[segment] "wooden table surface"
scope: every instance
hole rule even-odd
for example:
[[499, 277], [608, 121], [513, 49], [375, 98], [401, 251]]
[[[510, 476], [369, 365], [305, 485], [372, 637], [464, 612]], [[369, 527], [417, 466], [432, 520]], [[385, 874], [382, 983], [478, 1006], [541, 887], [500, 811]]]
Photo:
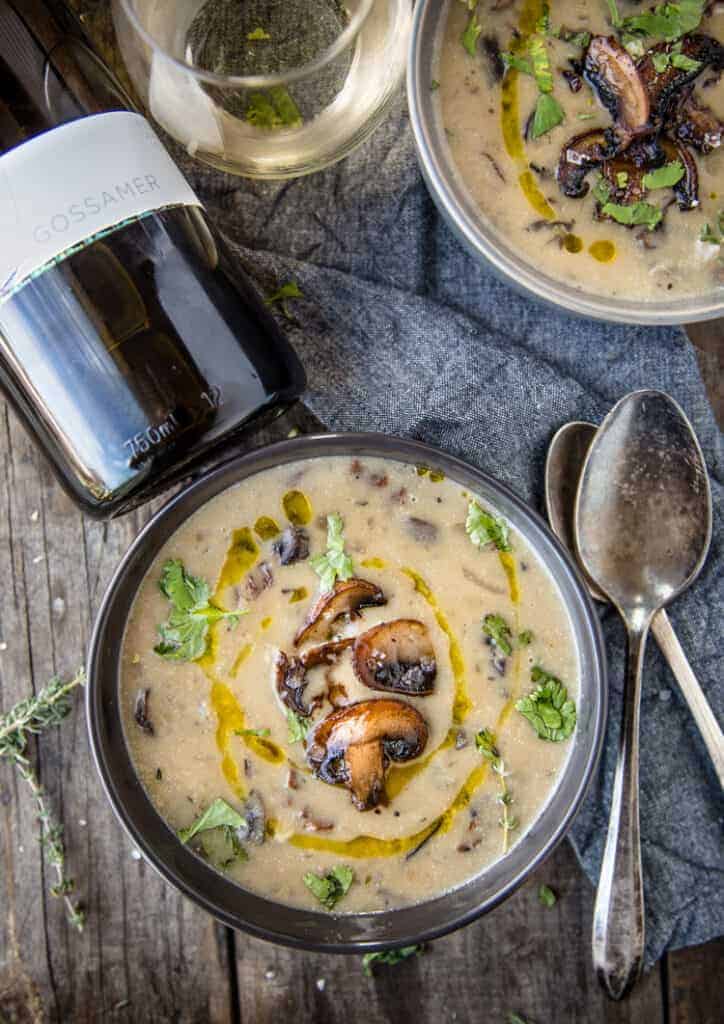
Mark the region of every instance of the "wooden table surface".
[[[508, 902], [481, 920], [433, 944], [424, 956], [364, 977], [359, 957], [320, 955], [282, 949], [224, 928], [161, 881], [134, 851], [104, 797], [90, 757], [81, 700], [77, 699], [71, 717], [33, 746], [40, 777], [65, 825], [68, 859], [89, 917], [83, 935], [68, 927], [61, 904], [51, 896], [31, 797], [14, 770], [0, 764], [0, 1024], [51, 1021], [72, 1024], [94, 1021], [195, 1024], [318, 1022], [327, 1024], [472, 1021], [507, 1024], [512, 1011], [531, 1024], [713, 1024], [721, 1019], [719, 978], [724, 964], [724, 941], [671, 954], [644, 977], [632, 995], [620, 1005], [609, 1002], [598, 987], [589, 962], [593, 891], [566, 842]], [[83, 518], [64, 494], [12, 413], [0, 402], [0, 458], [2, 462], [0, 534], [0, 710], [8, 708], [57, 673], [70, 674], [83, 659], [92, 618], [114, 567], [154, 507], [105, 525]], [[714, 405], [722, 410], [721, 337], [702, 329], [696, 341]], [[108, 23], [103, 0], [81, 0], [91, 28], [108, 44]], [[308, 430], [311, 420], [298, 408], [255, 441], [284, 436], [294, 424]], [[559, 895], [550, 910], [539, 904], [536, 888], [545, 881]]]

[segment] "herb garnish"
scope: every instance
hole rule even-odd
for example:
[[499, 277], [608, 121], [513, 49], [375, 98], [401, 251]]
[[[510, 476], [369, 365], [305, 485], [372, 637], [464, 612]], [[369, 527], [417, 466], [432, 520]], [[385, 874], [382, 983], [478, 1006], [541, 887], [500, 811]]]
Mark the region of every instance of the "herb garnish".
[[270, 130], [286, 127], [293, 128], [299, 127], [304, 123], [300, 111], [292, 97], [284, 86], [272, 86], [265, 92], [253, 92], [249, 94], [245, 117], [248, 122], [261, 129]]
[[233, 830], [246, 827], [247, 823], [243, 815], [230, 806], [223, 798], [216, 798], [205, 811], [200, 814], [197, 818], [188, 828], [179, 830], [178, 835], [182, 843], [186, 844], [198, 833], [218, 828], [229, 829]]
[[265, 31], [262, 27], [258, 27], [247, 34], [247, 40], [252, 41], [265, 41], [271, 39], [271, 35]]
[[11, 709], [0, 716], [0, 759], [15, 765], [20, 775], [31, 789], [35, 803], [37, 817], [41, 827], [41, 841], [49, 865], [55, 870], [56, 882], [49, 887], [52, 896], [63, 899], [70, 924], [79, 931], [83, 930], [86, 915], [79, 905], [70, 898], [76, 883], [67, 875], [62, 825], [56, 822], [46, 800], [46, 793], [27, 755], [28, 740], [31, 735], [39, 735], [47, 729], [59, 725], [71, 711], [70, 692], [85, 681], [84, 669], [80, 669], [68, 683], [56, 677], [36, 694], [19, 702]]
[[310, 726], [309, 720], [298, 715], [293, 710], [288, 709], [286, 713], [288, 728], [288, 737], [290, 743], [299, 742], [304, 742]]
[[333, 910], [336, 905], [348, 892], [354, 879], [354, 871], [346, 865], [336, 865], [323, 876], [308, 872], [303, 876], [304, 883], [321, 904], [328, 910]]
[[462, 0], [470, 12], [470, 16], [465, 29], [461, 37], [461, 43], [470, 56], [474, 57], [476, 56], [478, 40], [482, 32], [482, 26], [477, 17], [478, 5], [478, 0]]
[[496, 517], [493, 513], [483, 510], [475, 500], [471, 500], [468, 507], [465, 529], [472, 542], [477, 546], [483, 548], [493, 544], [499, 551], [507, 552], [511, 550], [508, 525], [504, 519]]
[[254, 729], [252, 728], [236, 729], [234, 734], [244, 738], [250, 737], [265, 738], [270, 735], [270, 729], [268, 728]]
[[642, 180], [642, 184], [647, 190], [651, 190], [670, 187], [679, 182], [684, 175], [684, 167], [680, 160], [675, 160], [644, 174]]
[[490, 613], [485, 616], [483, 620], [482, 627], [483, 633], [489, 637], [495, 646], [497, 646], [505, 655], [512, 655], [512, 635], [510, 627], [501, 615]]
[[588, 31], [575, 32], [562, 26], [551, 32], [552, 35], [573, 46], [585, 49], [589, 46], [593, 34]]
[[332, 590], [337, 579], [344, 581], [351, 578], [355, 572], [352, 560], [344, 551], [343, 522], [342, 517], [335, 513], [327, 516], [327, 549], [324, 554], [315, 556], [310, 559], [310, 565], [320, 578], [322, 590], [326, 592]]
[[538, 898], [540, 903], [547, 908], [552, 908], [558, 900], [553, 890], [547, 884], [541, 884], [538, 889]]
[[593, 189], [593, 194], [601, 207], [601, 213], [624, 225], [645, 225], [650, 231], [656, 227], [663, 217], [663, 212], [659, 207], [644, 201], [640, 201], [630, 204], [618, 204], [610, 201], [611, 187], [603, 178], [599, 178]]
[[[651, 11], [621, 19], [612, 24], [630, 33], [639, 33], [646, 36], [662, 38], [666, 41], [673, 41], [696, 29], [700, 23], [704, 14], [705, 0], [680, 0], [676, 3], [662, 3]], [[609, 6], [615, 7], [615, 0], [609, 0]]]
[[374, 973], [374, 967], [379, 964], [390, 965], [395, 965], [411, 957], [421, 955], [424, 951], [424, 947], [421, 943], [396, 949], [379, 951], [365, 954], [362, 959], [362, 965], [365, 976], [372, 977]]
[[569, 737], [576, 726], [576, 709], [574, 701], [568, 697], [567, 690], [560, 680], [539, 666], [535, 666], [531, 672], [531, 680], [538, 685], [530, 694], [516, 702], [515, 707], [531, 724], [540, 739], [559, 742]]
[[518, 635], [518, 642], [521, 647], [528, 646], [531, 644], [534, 638], [534, 634], [531, 630], [527, 629], [522, 631]]
[[662, 74], [671, 66], [681, 70], [695, 72], [701, 67], [701, 62], [689, 57], [682, 53], [682, 41], [680, 40], [672, 45], [669, 50], [658, 53], [654, 52], [651, 53], [651, 59], [657, 74]]
[[274, 292], [264, 300], [266, 305], [270, 306], [278, 303], [281, 311], [284, 317], [289, 320], [293, 319], [286, 305], [286, 299], [305, 298], [297, 283], [292, 280], [283, 284]]
[[225, 612], [210, 603], [210, 589], [205, 580], [187, 573], [180, 559], [167, 560], [163, 567], [159, 585], [162, 592], [172, 604], [172, 610], [168, 620], [157, 628], [161, 641], [154, 649], [157, 654], [168, 660], [192, 661], [202, 657], [206, 650], [210, 625], [225, 618], [233, 628], [244, 611]]
[[519, 821], [510, 814], [509, 808], [513, 802], [513, 798], [507, 786], [506, 778], [508, 774], [503, 760], [496, 745], [496, 739], [494, 734], [487, 728], [478, 732], [475, 737], [476, 747], [485, 759], [490, 762], [492, 770], [497, 774], [500, 793], [496, 801], [502, 806], [502, 812], [499, 824], [503, 831], [503, 852], [507, 852], [509, 839], [509, 833], [519, 827]]
[[718, 232], [711, 227], [709, 223], [705, 224], [701, 230], [699, 238], [703, 242], [721, 246], [720, 259], [724, 253], [724, 209], [718, 212], [716, 228], [718, 228]]
[[563, 121], [565, 116], [563, 109], [553, 95], [553, 75], [543, 33], [548, 31], [546, 14], [536, 27], [536, 33], [529, 38], [527, 43], [528, 59], [511, 52], [500, 54], [507, 69], [511, 68], [517, 71], [534, 77], [539, 90], [539, 94], [530, 129], [531, 137], [535, 139], [548, 132]]

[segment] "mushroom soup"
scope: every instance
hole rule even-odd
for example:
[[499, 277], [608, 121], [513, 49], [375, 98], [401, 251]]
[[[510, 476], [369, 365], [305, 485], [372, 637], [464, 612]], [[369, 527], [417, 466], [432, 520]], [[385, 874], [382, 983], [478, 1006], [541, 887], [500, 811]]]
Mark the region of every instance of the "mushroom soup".
[[714, 292], [724, 301], [724, 153], [722, 149], [724, 4], [690, 0], [657, 11], [625, 0], [513, 0], [507, 3], [488, 0], [450, 0], [433, 84], [453, 160], [469, 194], [506, 243], [540, 270], [570, 285], [599, 295], [647, 301]]
[[554, 582], [522, 537], [494, 511], [436, 471], [388, 460], [329, 457], [304, 460], [257, 473], [205, 504], [166, 543], [139, 589], [126, 630], [121, 666], [121, 700], [126, 737], [138, 775], [159, 812], [190, 848], [245, 887], [281, 902], [344, 912], [374, 911], [414, 903], [459, 885], [507, 852], [529, 828], [556, 787], [575, 729], [579, 666], [568, 616]]

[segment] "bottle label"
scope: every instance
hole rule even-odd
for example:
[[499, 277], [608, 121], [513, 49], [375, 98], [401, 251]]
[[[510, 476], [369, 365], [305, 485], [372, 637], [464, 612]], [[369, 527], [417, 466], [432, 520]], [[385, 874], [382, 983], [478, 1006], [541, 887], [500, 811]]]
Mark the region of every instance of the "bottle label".
[[202, 205], [143, 116], [130, 112], [118, 111], [84, 117], [34, 137], [0, 157], [0, 304], [33, 277], [90, 241], [128, 221], [169, 206]]

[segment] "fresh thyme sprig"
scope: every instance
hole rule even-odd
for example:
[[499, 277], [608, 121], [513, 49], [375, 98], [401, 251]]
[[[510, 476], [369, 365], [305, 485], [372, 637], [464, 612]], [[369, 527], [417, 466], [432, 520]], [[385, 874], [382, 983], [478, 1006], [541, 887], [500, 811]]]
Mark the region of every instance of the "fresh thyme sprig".
[[503, 831], [503, 853], [508, 850], [510, 832], [519, 827], [519, 821], [510, 813], [510, 807], [513, 802], [513, 798], [506, 781], [508, 774], [503, 760], [498, 750], [494, 734], [488, 729], [483, 729], [476, 734], [475, 740], [477, 749], [490, 764], [498, 779], [499, 794], [496, 801], [503, 807], [499, 824]]
[[37, 816], [41, 826], [41, 840], [49, 865], [55, 870], [56, 882], [50, 888], [51, 895], [63, 899], [70, 924], [82, 932], [85, 920], [85, 913], [71, 897], [75, 882], [66, 874], [65, 851], [63, 840], [63, 828], [54, 818], [46, 799], [47, 795], [27, 755], [27, 745], [31, 735], [39, 735], [51, 727], [59, 725], [70, 712], [72, 706], [69, 694], [73, 689], [85, 682], [85, 674], [82, 667], [69, 682], [55, 677], [38, 693], [17, 703], [13, 708], [0, 716], [0, 760], [6, 760], [15, 765], [20, 775], [30, 787], [35, 801]]

